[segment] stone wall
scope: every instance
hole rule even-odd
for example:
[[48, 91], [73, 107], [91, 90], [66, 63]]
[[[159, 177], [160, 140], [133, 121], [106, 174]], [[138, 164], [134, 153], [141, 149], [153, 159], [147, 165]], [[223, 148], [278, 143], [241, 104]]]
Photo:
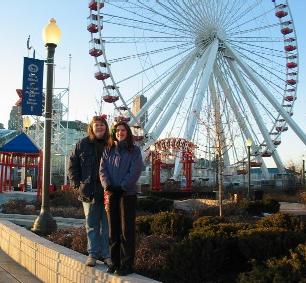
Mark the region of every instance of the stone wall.
[[127, 283], [131, 282], [140, 283], [151, 283], [158, 282], [139, 275], [134, 274], [124, 277], [115, 276], [106, 273], [106, 267], [103, 263], [99, 262], [95, 268], [85, 266], [86, 256], [74, 251], [49, 241], [39, 236], [24, 228], [5, 220], [0, 220], [0, 248], [19, 264], [24, 267], [41, 280], [48, 283], [100, 283], [104, 282], [117, 283], [121, 282]]

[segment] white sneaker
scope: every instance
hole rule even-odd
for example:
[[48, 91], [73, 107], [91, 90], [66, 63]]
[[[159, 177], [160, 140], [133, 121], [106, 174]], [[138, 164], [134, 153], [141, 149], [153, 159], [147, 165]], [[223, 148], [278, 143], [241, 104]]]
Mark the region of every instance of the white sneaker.
[[112, 263], [111, 258], [107, 257], [109, 258], [105, 258], [103, 261], [105, 265], [106, 264], [108, 266], [112, 265]]
[[87, 258], [85, 265], [90, 267], [94, 267], [96, 264], [96, 259], [90, 256], [88, 257]]

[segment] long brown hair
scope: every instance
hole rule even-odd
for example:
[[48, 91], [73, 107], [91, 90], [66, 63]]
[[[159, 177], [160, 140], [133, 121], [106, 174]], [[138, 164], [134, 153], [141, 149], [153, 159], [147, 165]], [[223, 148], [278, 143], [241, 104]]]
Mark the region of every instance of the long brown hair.
[[131, 129], [127, 123], [123, 121], [121, 121], [112, 126], [112, 134], [111, 136], [112, 140], [112, 144], [114, 147], [114, 141], [118, 141], [116, 137], [116, 131], [118, 126], [124, 126], [124, 127], [127, 131], [127, 135], [126, 139], [127, 147], [126, 147], [128, 151], [132, 151], [134, 147], [134, 142], [133, 135]]
[[104, 134], [103, 139], [107, 145], [111, 146], [111, 140], [110, 136], [108, 122], [107, 124], [106, 117], [103, 115], [99, 116], [93, 116], [92, 120], [91, 121], [88, 125], [87, 130], [88, 135], [90, 140], [94, 140], [95, 139], [95, 135], [93, 131], [93, 124], [98, 121], [102, 122], [106, 127], [105, 133]]

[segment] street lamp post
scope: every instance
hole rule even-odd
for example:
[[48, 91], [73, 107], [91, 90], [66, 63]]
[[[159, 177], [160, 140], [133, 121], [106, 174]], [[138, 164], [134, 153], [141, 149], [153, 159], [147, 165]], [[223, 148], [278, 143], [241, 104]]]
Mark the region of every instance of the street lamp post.
[[52, 217], [50, 212], [49, 201], [49, 193], [51, 161], [51, 135], [52, 113], [53, 82], [54, 60], [55, 49], [60, 40], [61, 30], [57, 27], [55, 19], [51, 18], [49, 23], [43, 30], [43, 38], [45, 45], [47, 48], [47, 61], [46, 59], [47, 69], [46, 91], [45, 100], [45, 111], [44, 134], [43, 157], [43, 167], [42, 190], [42, 202], [41, 206], [40, 215], [36, 219], [33, 225], [32, 231], [38, 234], [49, 234], [54, 231], [55, 231], [57, 227], [56, 222]]
[[248, 181], [247, 196], [248, 202], [250, 199], [250, 195], [251, 179], [251, 174], [250, 157], [250, 149], [252, 145], [252, 141], [251, 139], [247, 139], [246, 144], [247, 148], [248, 162]]

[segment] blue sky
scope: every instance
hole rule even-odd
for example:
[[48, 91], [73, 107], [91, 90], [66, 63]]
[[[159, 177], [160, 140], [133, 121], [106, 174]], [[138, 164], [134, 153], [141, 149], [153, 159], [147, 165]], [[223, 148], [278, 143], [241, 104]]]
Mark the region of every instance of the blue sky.
[[[18, 99], [15, 89], [22, 87], [23, 56], [29, 56], [26, 44], [29, 34], [31, 38], [31, 44], [35, 49], [37, 59], [44, 59], [46, 54], [41, 35], [42, 29], [48, 22], [50, 18], [54, 17], [62, 31], [62, 39], [56, 50], [55, 59], [57, 67], [55, 83], [56, 87], [68, 87], [68, 56], [72, 54], [72, 63], [70, 95], [70, 119], [76, 119], [86, 121], [92, 116], [97, 109], [96, 101], [101, 91], [101, 87], [98, 81], [94, 79], [94, 61], [88, 54], [90, 34], [86, 31], [88, 11], [88, 1], [62, 0], [29, 0], [25, 1], [0, 1], [0, 23], [2, 27], [2, 42], [0, 56], [1, 63], [0, 72], [0, 85], [1, 101], [0, 122], [7, 126], [10, 109]], [[289, 0], [297, 34], [300, 59], [298, 99], [295, 105], [293, 117], [303, 130], [306, 131], [306, 27], [305, 15], [306, 5], [306, 0]], [[279, 147], [279, 151], [285, 163], [290, 159], [300, 161], [304, 153], [306, 156], [306, 147], [290, 129], [282, 137], [282, 143]]]

